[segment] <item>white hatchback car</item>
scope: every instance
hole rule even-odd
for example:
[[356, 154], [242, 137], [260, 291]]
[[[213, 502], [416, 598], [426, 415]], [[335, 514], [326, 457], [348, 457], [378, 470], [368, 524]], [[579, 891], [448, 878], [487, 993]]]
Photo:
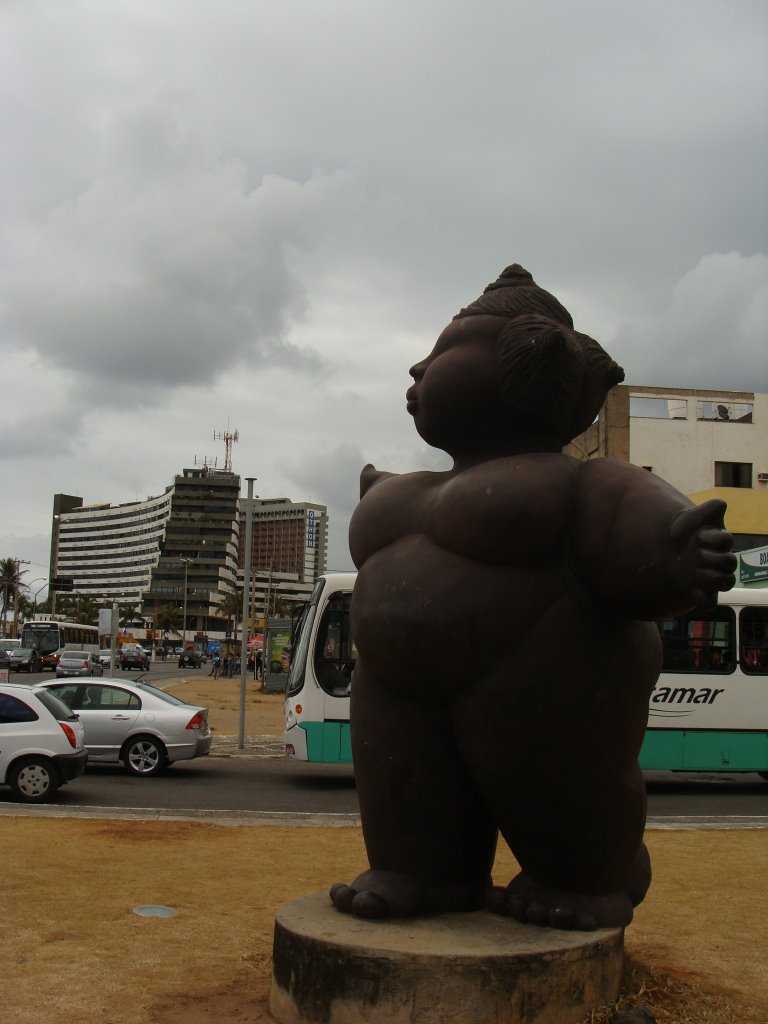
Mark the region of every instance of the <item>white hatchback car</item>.
[[9, 785], [14, 797], [22, 802], [39, 803], [51, 799], [61, 785], [83, 774], [88, 757], [84, 745], [84, 730], [76, 714], [45, 688], [0, 683], [0, 782]]

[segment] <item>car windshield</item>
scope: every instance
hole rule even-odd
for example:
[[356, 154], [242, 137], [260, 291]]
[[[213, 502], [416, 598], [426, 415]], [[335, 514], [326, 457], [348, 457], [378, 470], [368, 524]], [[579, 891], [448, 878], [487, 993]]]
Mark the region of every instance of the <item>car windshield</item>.
[[17, 648], [11, 651], [12, 656], [19, 657], [29, 657], [33, 652], [33, 650], [29, 648]]
[[35, 694], [46, 709], [58, 720], [77, 720], [77, 715], [72, 711], [54, 694], [47, 690], [40, 689], [35, 691]]
[[141, 690], [166, 702], [171, 705], [178, 706], [186, 705], [186, 702], [164, 691], [158, 689], [146, 683], [138, 682], [135, 685], [137, 689]]

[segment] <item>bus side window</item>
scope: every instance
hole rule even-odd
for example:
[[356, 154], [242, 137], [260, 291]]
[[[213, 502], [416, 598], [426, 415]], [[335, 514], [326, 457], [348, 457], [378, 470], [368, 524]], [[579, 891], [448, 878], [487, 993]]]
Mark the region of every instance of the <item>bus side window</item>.
[[755, 674], [768, 675], [768, 608], [743, 608], [740, 613], [740, 662], [742, 671], [746, 674]]
[[711, 610], [696, 610], [676, 618], [658, 623], [663, 651], [662, 671], [682, 673], [717, 673], [733, 671], [734, 663], [733, 653], [735, 620], [733, 610], [724, 607]]

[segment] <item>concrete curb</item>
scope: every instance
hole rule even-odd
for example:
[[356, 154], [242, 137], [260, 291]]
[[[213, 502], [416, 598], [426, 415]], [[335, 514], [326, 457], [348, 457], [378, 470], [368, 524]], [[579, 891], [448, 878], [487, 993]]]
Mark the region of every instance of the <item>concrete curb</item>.
[[[280, 811], [240, 811], [209, 809], [189, 809], [181, 810], [158, 808], [60, 807], [53, 805], [0, 804], [0, 816], [19, 817], [74, 818], [100, 820], [185, 821], [231, 826], [354, 827], [360, 826], [360, 815], [355, 813], [327, 813]], [[652, 817], [647, 820], [647, 830], [768, 830], [768, 816], [678, 816], [674, 817]]]

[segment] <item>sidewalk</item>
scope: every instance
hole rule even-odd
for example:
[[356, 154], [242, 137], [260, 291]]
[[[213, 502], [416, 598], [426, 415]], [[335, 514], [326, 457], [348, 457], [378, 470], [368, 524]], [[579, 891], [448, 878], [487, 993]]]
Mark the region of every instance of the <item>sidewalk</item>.
[[222, 735], [214, 734], [211, 747], [210, 756], [243, 756], [264, 758], [283, 757], [285, 753], [282, 738], [267, 734], [245, 735], [242, 750], [239, 745], [239, 735]]

